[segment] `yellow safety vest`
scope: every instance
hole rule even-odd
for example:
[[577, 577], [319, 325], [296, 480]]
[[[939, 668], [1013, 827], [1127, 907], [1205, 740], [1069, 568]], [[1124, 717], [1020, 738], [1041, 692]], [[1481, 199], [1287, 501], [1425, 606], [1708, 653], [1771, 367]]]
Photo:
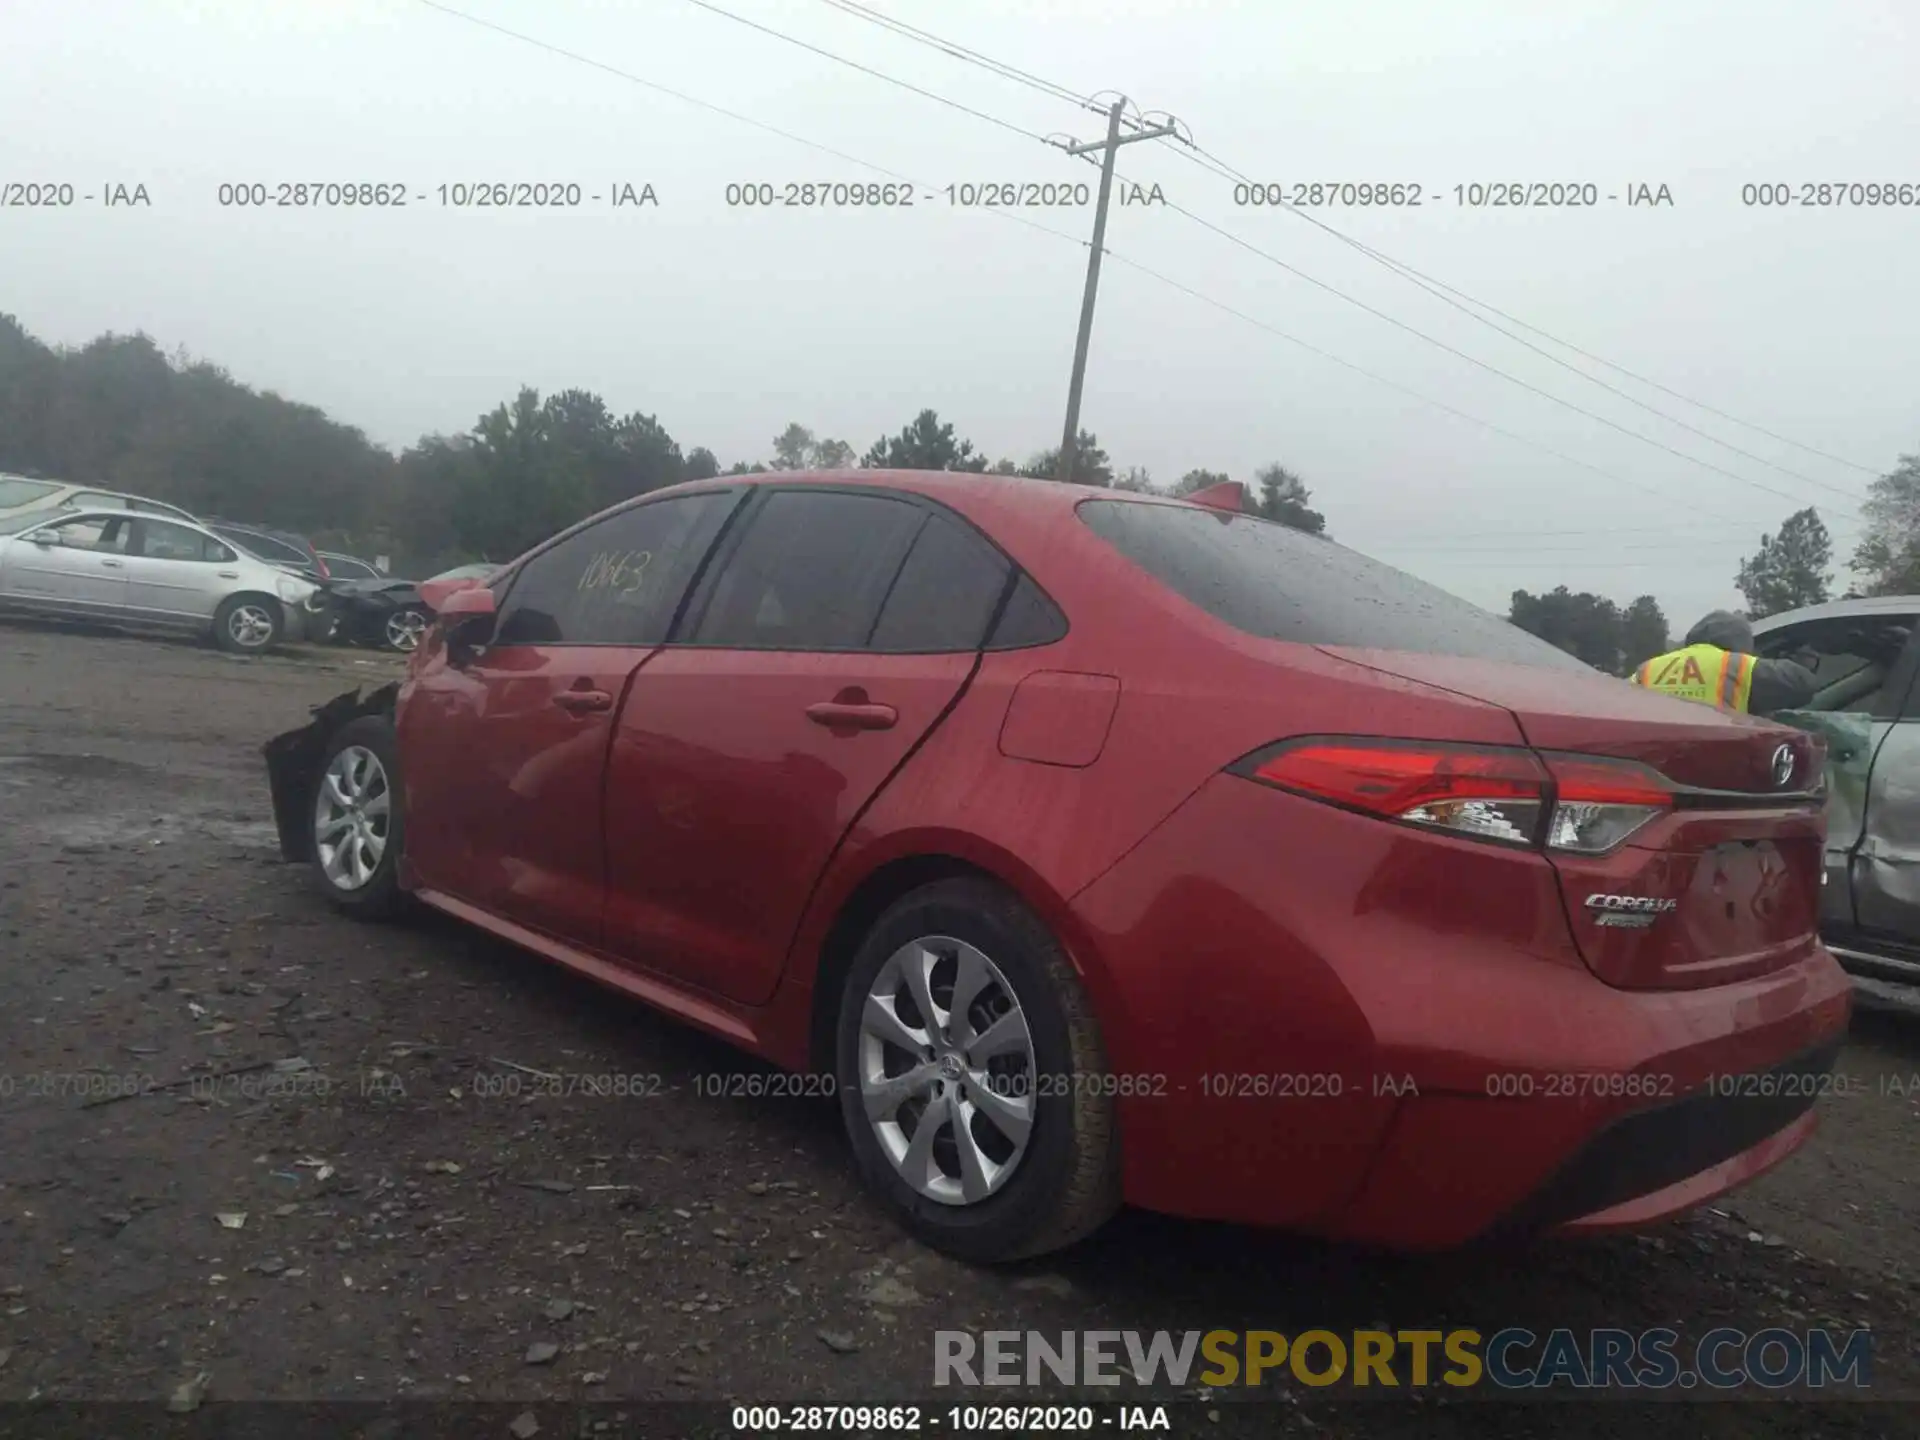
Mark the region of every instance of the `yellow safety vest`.
[[1713, 645], [1698, 644], [1671, 651], [1646, 661], [1634, 674], [1635, 683], [1681, 699], [1745, 713], [1748, 707], [1756, 657], [1729, 652]]

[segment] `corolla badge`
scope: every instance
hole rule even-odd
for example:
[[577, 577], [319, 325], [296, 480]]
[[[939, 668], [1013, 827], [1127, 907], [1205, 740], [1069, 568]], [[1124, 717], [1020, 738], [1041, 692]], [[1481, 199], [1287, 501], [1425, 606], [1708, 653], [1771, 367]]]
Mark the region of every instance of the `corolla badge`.
[[1794, 778], [1796, 760], [1792, 747], [1783, 743], [1773, 753], [1771, 760], [1771, 773], [1773, 783], [1776, 789], [1785, 789]]
[[1677, 909], [1676, 899], [1597, 893], [1588, 896], [1584, 903], [1597, 926], [1619, 928], [1647, 928], [1661, 915]]

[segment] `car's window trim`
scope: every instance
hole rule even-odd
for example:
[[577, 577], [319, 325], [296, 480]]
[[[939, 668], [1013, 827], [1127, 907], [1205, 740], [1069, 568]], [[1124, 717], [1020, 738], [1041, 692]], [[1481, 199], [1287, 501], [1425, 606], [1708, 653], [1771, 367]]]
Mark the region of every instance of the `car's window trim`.
[[[733, 496], [733, 503], [722, 516], [721, 523], [682, 592], [666, 632], [671, 637], [687, 603], [704, 576], [705, 568], [742, 508], [740, 493], [748, 487], [718, 486], [672, 494], [647, 495], [578, 521], [512, 562], [485, 584], [486, 588], [505, 587], [496, 591], [495, 634], [508, 614], [514, 591], [527, 569], [552, 550], [583, 533], [647, 506], [696, 499], [711, 495]], [[670, 641], [653, 642], [564, 640], [556, 642], [502, 642], [489, 637], [483, 650], [530, 648], [570, 648], [654, 649]]]

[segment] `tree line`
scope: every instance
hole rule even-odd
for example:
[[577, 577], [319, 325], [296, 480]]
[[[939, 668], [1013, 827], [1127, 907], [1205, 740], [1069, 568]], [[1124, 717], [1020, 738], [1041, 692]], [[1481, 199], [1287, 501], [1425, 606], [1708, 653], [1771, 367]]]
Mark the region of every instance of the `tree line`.
[[[863, 450], [793, 422], [772, 440], [770, 458], [723, 464], [708, 447], [683, 448], [656, 416], [637, 411], [617, 415], [598, 394], [574, 388], [547, 394], [525, 386], [461, 433], [428, 435], [396, 454], [315, 408], [241, 384], [218, 365], [162, 349], [147, 335], [106, 335], [77, 348], [48, 347], [10, 315], [0, 315], [0, 469], [129, 491], [180, 505], [193, 513], [298, 530], [328, 548], [393, 557], [396, 573], [421, 573], [475, 559], [509, 559], [558, 529], [613, 503], [687, 480], [774, 470], [901, 468], [1055, 477], [1058, 451], [1039, 451], [1024, 461], [990, 459], [931, 408]], [[1256, 472], [1251, 490], [1260, 513], [1317, 533], [1326, 528], [1304, 481], [1276, 463]], [[1079, 483], [1140, 492], [1158, 488], [1144, 468], [1117, 469], [1095, 434], [1081, 431], [1074, 472]], [[1196, 468], [1168, 488], [1186, 494], [1227, 477]]]
[[[0, 468], [149, 495], [203, 514], [300, 530], [325, 547], [393, 557], [395, 572], [421, 574], [468, 560], [510, 558], [561, 527], [618, 501], [686, 480], [780, 470], [902, 468], [1054, 478], [1058, 450], [992, 460], [930, 407], [863, 450], [794, 422], [771, 441], [769, 458], [723, 463], [704, 445], [684, 450], [657, 417], [638, 411], [616, 414], [599, 395], [578, 388], [543, 394], [527, 386], [456, 434], [428, 435], [396, 454], [315, 407], [247, 386], [213, 363], [161, 348], [146, 334], [107, 334], [81, 347], [52, 347], [35, 338], [12, 316], [0, 314]], [[1650, 594], [1625, 604], [1562, 586], [1540, 595], [1514, 591], [1508, 619], [1602, 669], [1622, 674], [1670, 645], [1668, 622]], [[1909, 455], [1871, 485], [1860, 510], [1867, 527], [1850, 563], [1859, 583], [1848, 594], [1920, 593], [1920, 455]], [[1755, 619], [1831, 596], [1833, 544], [1815, 508], [1795, 512], [1741, 561], [1735, 581]], [[1092, 432], [1081, 431], [1077, 447], [1075, 480], [1116, 490], [1187, 494], [1227, 480], [1224, 473], [1196, 467], [1163, 487], [1142, 467], [1119, 468]], [[1253, 509], [1271, 519], [1324, 536], [1327, 523], [1303, 479], [1277, 462], [1254, 471], [1249, 488]]]

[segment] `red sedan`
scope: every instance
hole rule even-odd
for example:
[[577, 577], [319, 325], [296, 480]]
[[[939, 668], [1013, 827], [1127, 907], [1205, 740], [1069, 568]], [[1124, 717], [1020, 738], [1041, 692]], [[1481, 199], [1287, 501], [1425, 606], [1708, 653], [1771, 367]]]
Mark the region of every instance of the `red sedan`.
[[345, 911], [370, 916], [422, 901], [682, 1018], [836, 1092], [857, 1164], [881, 1200], [927, 1242], [980, 1261], [1032, 1255], [1086, 1236], [1120, 1204], [1424, 1249], [1502, 1233], [1637, 1226], [1695, 1206], [1767, 1169], [1803, 1143], [1849, 1016], [1850, 984], [1816, 937], [1823, 836], [1820, 744], [1805, 733], [1664, 698], [1599, 673], [1487, 613], [1338, 545], [1239, 512], [1239, 487], [1182, 501], [981, 475], [868, 471], [708, 480], [645, 495], [559, 534], [486, 582], [453, 582], [398, 691], [343, 697], [267, 748], [283, 842]]

